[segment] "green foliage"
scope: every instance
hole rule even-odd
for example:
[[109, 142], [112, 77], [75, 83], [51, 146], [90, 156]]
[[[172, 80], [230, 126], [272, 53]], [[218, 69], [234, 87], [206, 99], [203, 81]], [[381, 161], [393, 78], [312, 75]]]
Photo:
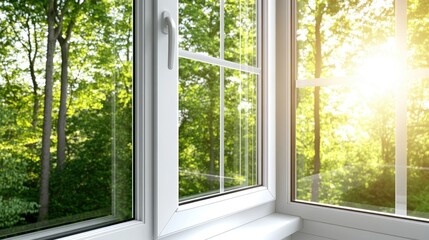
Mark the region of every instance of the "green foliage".
[[[132, 0], [85, 1], [65, 0], [55, 6], [64, 14], [64, 30], [75, 20], [70, 40], [69, 73], [66, 130], [66, 159], [64, 168], [60, 171], [56, 166], [56, 156], [57, 128], [60, 92], [60, 71], [61, 61], [59, 49], [55, 52], [53, 99], [53, 126], [51, 140], [51, 163], [49, 221], [37, 223], [39, 227], [68, 223], [102, 216], [111, 215], [120, 220], [132, 218], [132, 150], [132, 103]], [[40, 182], [40, 163], [43, 111], [43, 106], [36, 112], [37, 124], [33, 126], [33, 106], [36, 101], [41, 102], [45, 80], [46, 34], [46, 1], [4, 1], [0, 3], [0, 193], [0, 238], [30, 229], [37, 220]], [[35, 56], [32, 60], [34, 64], [36, 88], [29, 67], [29, 55]]]
[[25, 220], [22, 216], [25, 214], [34, 213], [38, 211], [38, 204], [34, 202], [26, 202], [21, 199], [17, 198], [4, 199], [1, 195], [0, 198], [0, 228], [10, 227]]
[[1, 182], [0, 189], [0, 229], [3, 228], [12, 226], [25, 220], [24, 215], [37, 212], [38, 208], [38, 204], [35, 202], [29, 201], [25, 198], [23, 193], [28, 189], [24, 184], [28, 177], [25, 161], [22, 160], [23, 156], [18, 154], [12, 154], [11, 151], [2, 147], [0, 150], [0, 178]]
[[181, 38], [178, 46], [182, 49], [197, 52], [206, 53], [211, 56], [215, 57], [219, 57], [220, 54], [219, 49], [220, 40], [219, 17], [219, 1], [209, 0], [210, 1], [202, 0], [186, 0], [184, 1], [179, 1], [179, 34]]
[[180, 184], [180, 197], [208, 192], [218, 191], [219, 187], [219, 183], [216, 177], [219, 171], [219, 155], [220, 151], [219, 124], [219, 73], [218, 68], [209, 65], [183, 59], [180, 60], [179, 107], [179, 168], [182, 173], [179, 176]]

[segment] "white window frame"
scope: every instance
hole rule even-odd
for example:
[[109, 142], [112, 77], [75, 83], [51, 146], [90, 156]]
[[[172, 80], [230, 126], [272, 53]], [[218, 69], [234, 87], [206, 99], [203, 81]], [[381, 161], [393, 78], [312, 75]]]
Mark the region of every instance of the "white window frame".
[[[429, 234], [429, 223], [425, 222], [406, 219], [395, 216], [388, 216], [373, 212], [348, 208], [339, 209], [328, 206], [300, 203], [292, 201], [292, 183], [291, 178], [292, 174], [291, 141], [291, 124], [292, 116], [291, 112], [292, 76], [293, 53], [292, 42], [294, 37], [293, 32], [293, 22], [292, 1], [285, 1], [279, 0], [277, 3], [277, 42], [283, 43], [277, 45], [277, 124], [276, 128], [277, 134], [277, 195], [276, 208], [278, 212], [291, 215], [300, 216], [303, 220], [305, 225], [306, 220], [329, 224], [394, 236], [416, 239], [426, 239]], [[406, 0], [399, 0], [400, 5], [406, 4]], [[404, 14], [399, 12], [397, 10], [397, 14]]]
[[[262, 186], [207, 199], [179, 206], [178, 191], [178, 131], [177, 127], [178, 91], [178, 76], [177, 61], [172, 72], [167, 69], [167, 36], [158, 29], [155, 35], [157, 44], [156, 49], [155, 99], [156, 104], [155, 121], [155, 186], [155, 236], [159, 238], [171, 236], [192, 227], [247, 210], [257, 210], [258, 206], [263, 210], [265, 215], [272, 213], [275, 209], [266, 206], [274, 203], [276, 195], [275, 190], [275, 55], [275, 0], [267, 0], [263, 8], [264, 38], [266, 42], [263, 51], [263, 66], [271, 66], [263, 68], [262, 75], [265, 82], [264, 91], [265, 101], [264, 110], [264, 134], [263, 181]], [[177, 1], [168, 0], [164, 2], [158, 2], [154, 12], [159, 16], [156, 20], [155, 27], [160, 30], [162, 12], [168, 10], [176, 22], [178, 22]], [[249, 222], [256, 219], [252, 214], [240, 216], [241, 221]], [[222, 231], [226, 231], [229, 227], [225, 227]]]

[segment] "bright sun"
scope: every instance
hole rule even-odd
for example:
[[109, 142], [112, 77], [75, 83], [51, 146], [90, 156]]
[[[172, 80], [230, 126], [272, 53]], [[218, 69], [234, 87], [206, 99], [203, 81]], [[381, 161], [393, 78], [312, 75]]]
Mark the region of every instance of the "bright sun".
[[361, 66], [357, 70], [357, 76], [359, 80], [364, 82], [370, 86], [386, 89], [390, 89], [398, 84], [401, 78], [401, 67], [399, 63], [398, 58], [393, 54], [387, 53], [370, 56], [366, 58]]
[[380, 47], [379, 51], [375, 51], [371, 53], [364, 55], [358, 63], [357, 66], [350, 77], [352, 82], [351, 91], [347, 92], [347, 96], [344, 102], [344, 106], [350, 108], [350, 114], [358, 118], [367, 118], [377, 113], [377, 111], [391, 111], [388, 109], [384, 109], [380, 106], [393, 106], [397, 92], [401, 87], [404, 79], [403, 64], [400, 58], [398, 58], [394, 50]]

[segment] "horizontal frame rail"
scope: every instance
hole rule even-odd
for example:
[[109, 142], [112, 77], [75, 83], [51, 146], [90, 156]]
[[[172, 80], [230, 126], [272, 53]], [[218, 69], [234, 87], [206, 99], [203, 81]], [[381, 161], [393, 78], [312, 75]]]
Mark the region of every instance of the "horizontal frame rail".
[[261, 74], [261, 69], [259, 68], [241, 64], [221, 59], [205, 55], [200, 53], [196, 53], [180, 49], [179, 51], [179, 55], [180, 57], [198, 61], [231, 69], [242, 71], [248, 73], [259, 75]]
[[[319, 86], [320, 87], [336, 85], [341, 85], [364, 84], [368, 84], [368, 81], [361, 81], [366, 77], [353, 76], [348, 77], [340, 77], [326, 78], [306, 79], [302, 79], [296, 80], [296, 88], [315, 87]], [[429, 79], [429, 69], [417, 69], [413, 70], [409, 70], [406, 75], [409, 81], [416, 79], [427, 78]]]

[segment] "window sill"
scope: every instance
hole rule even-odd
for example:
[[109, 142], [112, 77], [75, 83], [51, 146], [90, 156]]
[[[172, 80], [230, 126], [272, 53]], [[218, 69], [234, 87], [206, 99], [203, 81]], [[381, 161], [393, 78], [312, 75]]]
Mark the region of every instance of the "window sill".
[[277, 213], [274, 213], [269, 215], [246, 224], [211, 238], [208, 239], [213, 240], [222, 240], [249, 239], [265, 239], [269, 240], [278, 239], [283, 239], [287, 237], [300, 230], [302, 225], [301, 219], [295, 216], [285, 215]]
[[[260, 239], [274, 240], [287, 238], [302, 228], [302, 221], [300, 217], [293, 216], [276, 213], [262, 216], [251, 222], [245, 222], [247, 218], [256, 217], [271, 208], [268, 205], [256, 211], [247, 212], [243, 215], [239, 214], [234, 217], [232, 216], [217, 220], [222, 224], [209, 224], [201, 226], [196, 229], [190, 229], [184, 233], [174, 234], [164, 239], [172, 239], [176, 240], [181, 239], [207, 239], [211, 240]], [[150, 234], [143, 234], [149, 229], [144, 229], [144, 223], [137, 221], [130, 221], [125, 223], [119, 224], [67, 237], [60, 239], [67, 240], [76, 240], [91, 239], [96, 240], [100, 239], [107, 240], [111, 240], [123, 238], [130, 239], [150, 239]], [[231, 229], [231, 225], [236, 227]], [[223, 232], [218, 230], [223, 229]]]

